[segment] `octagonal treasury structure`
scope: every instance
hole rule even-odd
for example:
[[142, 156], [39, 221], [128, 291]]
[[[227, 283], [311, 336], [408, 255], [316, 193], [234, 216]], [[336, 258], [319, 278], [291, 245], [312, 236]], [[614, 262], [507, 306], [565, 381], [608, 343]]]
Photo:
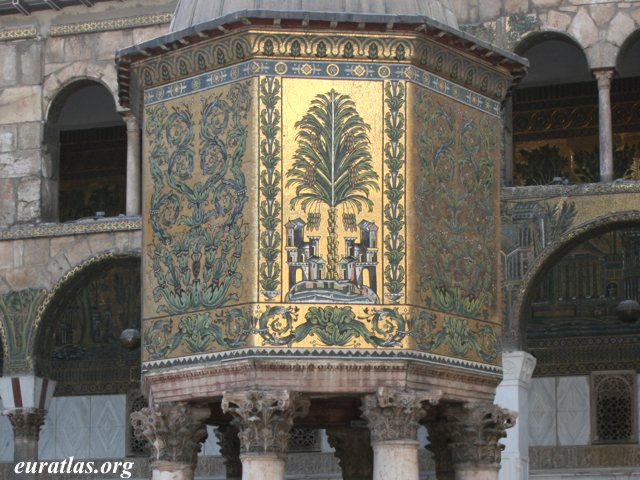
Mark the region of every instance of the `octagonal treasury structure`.
[[501, 316], [499, 278], [499, 187], [502, 135], [501, 102], [526, 69], [521, 59], [435, 21], [416, 16], [282, 12], [247, 10], [193, 26], [118, 52], [121, 103], [132, 108], [143, 121], [143, 303], [142, 352], [144, 392], [156, 402], [219, 398], [229, 390], [285, 388], [316, 395], [354, 395], [373, 392], [380, 387], [436, 389], [449, 401], [491, 400], [501, 377]]

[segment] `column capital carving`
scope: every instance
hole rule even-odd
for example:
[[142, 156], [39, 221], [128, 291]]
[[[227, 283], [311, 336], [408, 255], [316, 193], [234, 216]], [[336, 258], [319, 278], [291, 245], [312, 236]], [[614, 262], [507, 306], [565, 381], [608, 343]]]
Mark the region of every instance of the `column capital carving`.
[[398, 440], [417, 440], [418, 423], [426, 413], [421, 403], [426, 401], [433, 405], [437, 404], [442, 394], [441, 391], [429, 392], [425, 391], [399, 390], [380, 387], [376, 393], [364, 396], [362, 400], [362, 416], [367, 420], [371, 434], [371, 442], [380, 442]]
[[615, 72], [613, 68], [606, 68], [602, 69], [595, 69], [591, 71], [595, 77], [597, 81], [598, 87], [599, 90], [604, 89], [610, 89], [611, 85]]
[[8, 417], [12, 425], [16, 437], [26, 438], [34, 440], [38, 440], [40, 430], [45, 421], [47, 411], [43, 409], [33, 408], [18, 408], [1, 412]]
[[234, 418], [232, 423], [238, 430], [242, 453], [265, 453], [286, 454], [288, 449], [289, 433], [295, 417], [304, 417], [308, 412], [310, 404], [309, 399], [298, 392], [293, 392], [286, 390], [279, 391], [258, 391], [224, 392], [222, 402], [222, 408], [223, 412], [232, 414]]
[[195, 465], [197, 461], [197, 454], [207, 437], [207, 432], [204, 420], [209, 417], [210, 411], [208, 407], [197, 406], [185, 402], [165, 403], [146, 408], [131, 414], [130, 418], [137, 439], [147, 439], [152, 449], [152, 462], [167, 462]]
[[475, 467], [481, 466], [498, 469], [500, 465], [502, 451], [505, 447], [498, 441], [506, 436], [506, 429], [513, 427], [517, 417], [516, 413], [493, 404], [483, 402], [479, 403], [468, 403], [461, 405], [454, 405], [446, 409], [446, 426], [448, 430], [448, 442], [453, 462], [457, 468], [466, 466]]

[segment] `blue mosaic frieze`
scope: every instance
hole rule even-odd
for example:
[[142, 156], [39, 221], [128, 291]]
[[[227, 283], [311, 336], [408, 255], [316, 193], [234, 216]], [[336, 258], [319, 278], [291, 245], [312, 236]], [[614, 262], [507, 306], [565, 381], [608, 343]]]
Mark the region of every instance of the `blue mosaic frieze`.
[[401, 65], [388, 63], [336, 62], [318, 61], [266, 60], [252, 60], [146, 90], [144, 98], [145, 106], [188, 95], [254, 76], [263, 75], [293, 78], [341, 79], [358, 80], [380, 80], [409, 81], [491, 115], [500, 117], [500, 103], [436, 75], [411, 65]]

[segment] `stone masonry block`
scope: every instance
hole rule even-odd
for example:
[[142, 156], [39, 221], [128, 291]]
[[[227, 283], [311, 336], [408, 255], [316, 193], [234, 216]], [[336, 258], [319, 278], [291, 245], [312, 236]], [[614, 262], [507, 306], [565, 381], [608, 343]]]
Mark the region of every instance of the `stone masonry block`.
[[0, 89], [0, 122], [5, 124], [26, 122], [33, 121], [40, 121], [42, 118], [41, 93], [42, 91], [40, 86], [21, 86], [9, 88]]
[[15, 150], [17, 146], [17, 125], [0, 125], [0, 152], [10, 152]]
[[554, 10], [550, 10], [547, 16], [546, 26], [550, 28], [562, 31], [566, 31], [567, 28], [571, 21], [571, 16], [567, 14], [561, 13]]
[[602, 4], [598, 5], [590, 5], [589, 9], [591, 16], [595, 22], [598, 26], [602, 26], [609, 22], [613, 16], [616, 10], [616, 6], [613, 4]]
[[598, 40], [598, 29], [592, 18], [589, 15], [586, 8], [580, 8], [569, 27], [569, 33], [573, 35], [581, 45], [585, 48], [597, 42]]
[[116, 50], [133, 44], [132, 34], [130, 30], [126, 30], [124, 31], [105, 32], [98, 35], [96, 51], [96, 58], [99, 60], [113, 60]]
[[20, 85], [33, 85], [42, 83], [41, 52], [41, 43], [32, 43], [21, 48], [19, 53], [20, 65]]
[[17, 59], [18, 57], [14, 41], [0, 46], [0, 58], [3, 60], [0, 63], [0, 87], [12, 86], [17, 84]]
[[627, 38], [635, 29], [635, 21], [627, 14], [622, 12], [618, 12], [610, 23], [607, 32], [606, 39], [610, 42], [618, 46], [621, 46]]
[[114, 247], [114, 239], [112, 235], [107, 233], [99, 233], [97, 234], [93, 234], [88, 237], [89, 244], [91, 251], [95, 256], [106, 251], [112, 250]]
[[49, 238], [37, 238], [35, 239], [30, 239], [25, 241], [24, 246], [24, 257], [23, 264], [29, 266], [46, 265], [49, 260]]
[[62, 236], [60, 237], [55, 237], [51, 238], [50, 245], [50, 254], [52, 258], [57, 258], [61, 252], [63, 252], [77, 241], [76, 237], [70, 236]]
[[46, 40], [45, 61], [48, 63], [58, 63], [64, 61], [64, 37], [48, 37]]
[[74, 266], [79, 264], [92, 256], [91, 251], [89, 244], [87, 240], [83, 238], [80, 240], [71, 248], [66, 251], [65, 256], [68, 261], [70, 265]]
[[532, 5], [538, 7], [556, 7], [562, 4], [562, 0], [532, 0]]
[[16, 213], [15, 208], [15, 196], [14, 179], [6, 178], [0, 178], [0, 225], [10, 225], [15, 222]]
[[481, 9], [479, 13], [480, 15], [480, 21], [492, 20], [496, 18], [500, 15], [502, 4], [502, 0], [483, 0]]
[[31, 150], [29, 151], [20, 151], [0, 154], [0, 177], [11, 178], [23, 177], [33, 175], [38, 175], [40, 171], [40, 150]]
[[64, 60], [68, 62], [82, 60], [88, 60], [93, 57], [93, 52], [95, 44], [95, 35], [79, 35], [75, 36], [71, 36], [65, 37], [64, 44]]
[[23, 149], [35, 149], [40, 148], [42, 143], [41, 138], [41, 122], [30, 122], [21, 124], [18, 127], [18, 148]]

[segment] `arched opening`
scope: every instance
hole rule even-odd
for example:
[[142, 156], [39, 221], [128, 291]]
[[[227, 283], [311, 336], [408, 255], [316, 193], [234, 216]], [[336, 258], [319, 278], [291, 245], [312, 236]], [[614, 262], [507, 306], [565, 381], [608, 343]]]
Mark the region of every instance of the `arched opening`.
[[127, 350], [118, 340], [122, 331], [129, 328], [140, 329], [140, 259], [132, 256], [113, 257], [109, 256], [92, 262], [57, 287], [39, 321], [34, 344], [36, 375], [57, 381], [56, 390], [41, 437], [41, 459], [65, 458], [72, 454], [77, 458], [120, 458], [131, 452], [127, 447], [136, 446], [129, 439], [128, 414], [139, 395], [140, 349]]
[[614, 156], [614, 170], [615, 178], [623, 178], [631, 180], [640, 180], [640, 31], [637, 31], [629, 37], [622, 47], [618, 56], [617, 67], [618, 77], [614, 78], [611, 95]]
[[[529, 393], [529, 430], [531, 470], [554, 469], [543, 459], [550, 449], [563, 459], [569, 448], [578, 460], [592, 458], [587, 463], [572, 465], [588, 474], [590, 469], [607, 478], [611, 472], [630, 472], [624, 455], [635, 455], [639, 453], [637, 417], [639, 407], [637, 390], [640, 361], [640, 323], [625, 323], [618, 318], [616, 308], [622, 300], [640, 298], [640, 221], [632, 222], [603, 222], [560, 244], [528, 285], [529, 296], [521, 311], [526, 311], [526, 350], [537, 358], [537, 363]], [[627, 451], [610, 449], [606, 455], [598, 455], [599, 450], [613, 444], [629, 444]]]
[[582, 48], [566, 35], [546, 32], [529, 36], [516, 49], [517, 53], [529, 59], [531, 65], [528, 73], [513, 94], [512, 115], [513, 169], [513, 185], [541, 185], [557, 183], [599, 182], [598, 125], [598, 88]]
[[47, 189], [50, 193], [45, 196], [45, 217], [49, 220], [67, 221], [96, 216], [115, 216], [125, 212], [127, 136], [124, 122], [117, 112], [112, 94], [100, 83], [89, 80], [79, 80], [64, 87], [53, 100], [49, 112], [45, 132], [45, 140], [51, 173]]

